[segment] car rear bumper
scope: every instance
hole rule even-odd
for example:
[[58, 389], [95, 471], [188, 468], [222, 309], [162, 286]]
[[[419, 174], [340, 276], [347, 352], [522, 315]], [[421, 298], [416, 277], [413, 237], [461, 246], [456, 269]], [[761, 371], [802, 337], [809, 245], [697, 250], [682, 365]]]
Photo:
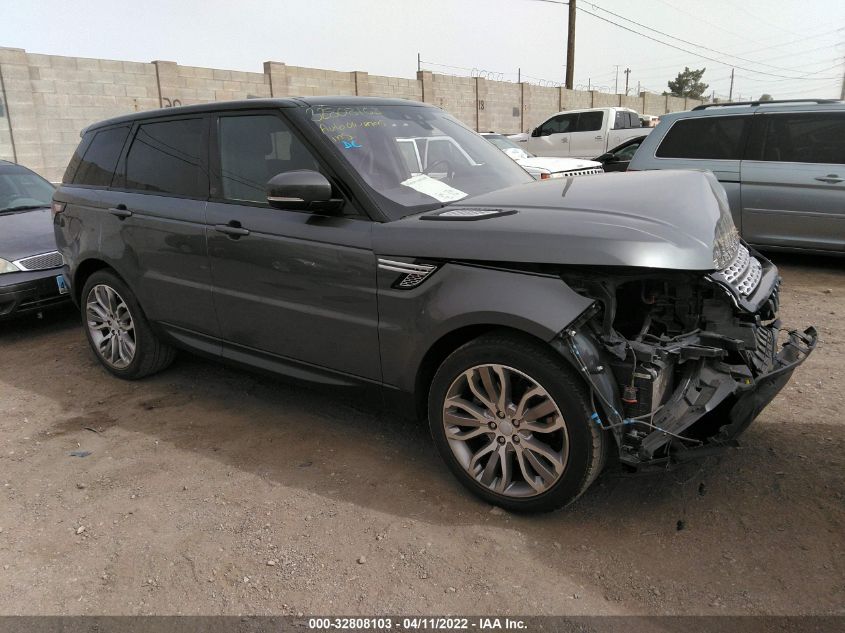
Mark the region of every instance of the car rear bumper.
[[56, 278], [62, 273], [61, 267], [39, 271], [33, 271], [9, 273], [0, 276], [0, 321], [17, 316], [41, 312], [43, 310], [62, 305], [70, 300], [70, 293], [60, 293], [59, 286]]

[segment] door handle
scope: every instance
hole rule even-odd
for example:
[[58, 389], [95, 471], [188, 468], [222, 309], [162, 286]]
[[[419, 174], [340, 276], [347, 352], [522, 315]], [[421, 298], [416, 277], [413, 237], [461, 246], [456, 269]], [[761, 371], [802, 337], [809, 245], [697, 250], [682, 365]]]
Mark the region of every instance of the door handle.
[[215, 231], [225, 234], [234, 239], [249, 235], [250, 231], [242, 227], [235, 221], [233, 221], [228, 224], [219, 224], [214, 226]]
[[122, 204], [118, 204], [117, 206], [108, 209], [108, 212], [122, 220], [132, 216], [133, 212], [127, 209], [126, 205]]
[[824, 177], [816, 177], [815, 180], [831, 184], [839, 183], [843, 181], [843, 178], [838, 177], [838, 175], [834, 174], [829, 174]]
[[561, 141], [562, 143], [566, 143], [568, 142], [568, 138], [562, 138]]
[[602, 140], [603, 138], [603, 136], [599, 135], [598, 136], [594, 136], [595, 140]]

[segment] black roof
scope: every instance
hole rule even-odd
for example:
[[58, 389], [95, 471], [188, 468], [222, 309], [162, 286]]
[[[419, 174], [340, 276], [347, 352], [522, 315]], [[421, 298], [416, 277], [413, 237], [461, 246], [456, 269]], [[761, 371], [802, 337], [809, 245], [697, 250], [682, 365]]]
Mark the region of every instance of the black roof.
[[110, 125], [169, 115], [199, 113], [261, 108], [288, 108], [326, 106], [424, 106], [429, 104], [404, 99], [371, 97], [345, 96], [312, 96], [307, 97], [267, 98], [211, 102], [197, 105], [183, 106], [143, 111], [112, 118], [92, 124], [83, 129], [81, 135], [90, 130]]

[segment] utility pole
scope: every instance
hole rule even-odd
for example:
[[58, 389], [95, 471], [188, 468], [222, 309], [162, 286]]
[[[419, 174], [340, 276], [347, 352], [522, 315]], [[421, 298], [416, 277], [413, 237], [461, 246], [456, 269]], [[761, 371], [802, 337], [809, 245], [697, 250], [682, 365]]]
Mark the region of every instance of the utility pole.
[[417, 56], [418, 66], [418, 72], [421, 71], [421, 57], [419, 51]]
[[845, 100], [845, 71], [843, 71], [843, 77], [841, 91], [840, 99]]
[[567, 49], [565, 85], [567, 89], [573, 89], [574, 85], [575, 46], [575, 33], [576, 11], [576, 0], [569, 0]]
[[616, 74], [615, 77], [615, 81], [614, 94], [618, 94], [618, 77], [620, 65], [615, 65]]
[[631, 72], [630, 68], [626, 68], [624, 72], [626, 76], [625, 83], [625, 95], [628, 96], [629, 90], [628, 86], [629, 82], [629, 76]]
[[731, 78], [729, 96], [729, 97], [728, 101], [731, 102], [732, 100], [734, 81], [734, 70], [732, 67]]

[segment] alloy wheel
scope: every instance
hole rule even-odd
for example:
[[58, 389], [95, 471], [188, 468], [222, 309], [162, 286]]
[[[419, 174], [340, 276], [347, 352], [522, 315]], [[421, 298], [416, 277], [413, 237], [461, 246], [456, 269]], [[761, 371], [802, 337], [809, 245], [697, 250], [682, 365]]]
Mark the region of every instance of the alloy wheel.
[[107, 364], [117, 369], [125, 369], [135, 357], [136, 343], [134, 322], [126, 302], [111, 286], [100, 284], [93, 287], [89, 293], [86, 302], [86, 320], [91, 339], [95, 349]]
[[569, 441], [565, 420], [549, 392], [530, 376], [516, 369], [501, 364], [483, 364], [466, 369], [450, 385], [443, 406], [442, 419], [447, 441], [455, 457], [467, 473], [481, 485], [499, 494], [510, 497], [530, 497], [544, 493], [559, 480], [565, 469], [569, 453]]

